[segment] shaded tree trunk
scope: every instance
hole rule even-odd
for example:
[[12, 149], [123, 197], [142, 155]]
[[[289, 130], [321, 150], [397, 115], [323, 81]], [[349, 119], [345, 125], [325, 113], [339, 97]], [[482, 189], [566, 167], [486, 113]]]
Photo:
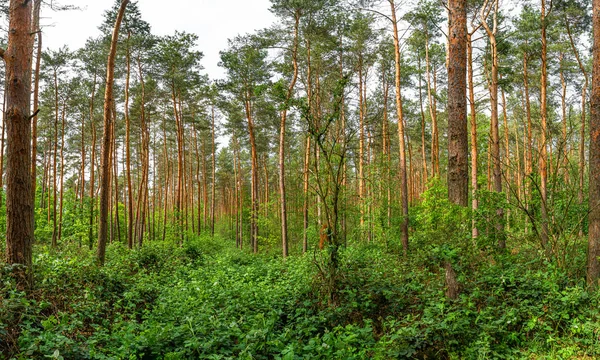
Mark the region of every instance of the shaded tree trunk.
[[7, 132], [6, 209], [6, 260], [8, 264], [17, 264], [23, 266], [15, 268], [13, 273], [17, 281], [17, 286], [21, 289], [27, 289], [31, 284], [32, 277], [31, 273], [34, 212], [31, 193], [32, 189], [30, 168], [31, 164], [31, 120], [30, 116], [31, 84], [31, 73], [33, 38], [31, 34], [32, 8], [32, 2], [28, 0], [11, 0], [9, 4], [9, 20], [8, 45], [6, 51], [0, 51], [0, 56], [4, 59], [6, 67], [6, 85], [7, 106], [5, 115]]
[[478, 190], [478, 183], [477, 179], [478, 173], [478, 162], [477, 119], [474, 88], [473, 69], [473, 51], [472, 36], [473, 32], [469, 32], [467, 36], [468, 80], [468, 85], [470, 109], [471, 160], [471, 190], [472, 196], [471, 200], [472, 204], [472, 238], [475, 239], [479, 236], [479, 231], [477, 227], [475, 214], [478, 210], [478, 198], [477, 194]]
[[593, 58], [591, 102], [590, 131], [589, 176], [589, 207], [590, 211], [589, 216], [589, 227], [587, 271], [587, 282], [589, 286], [597, 287], [600, 273], [600, 265], [598, 259], [600, 252], [600, 0], [593, 0]]
[[466, 99], [467, 49], [466, 4], [465, 0], [451, 0], [449, 4], [449, 21], [450, 25], [449, 34], [448, 90], [448, 194], [450, 202], [466, 207], [468, 206], [468, 186], [469, 182], [468, 163], [468, 140]]

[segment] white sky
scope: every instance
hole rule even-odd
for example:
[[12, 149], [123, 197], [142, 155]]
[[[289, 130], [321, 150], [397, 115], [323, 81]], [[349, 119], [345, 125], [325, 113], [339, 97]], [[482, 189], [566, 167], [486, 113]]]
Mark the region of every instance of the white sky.
[[[270, 11], [270, 0], [137, 0], [143, 19], [151, 25], [153, 34], [158, 35], [173, 34], [175, 30], [198, 34], [198, 49], [205, 54], [201, 63], [211, 79], [223, 77], [223, 71], [217, 65], [219, 61], [219, 51], [227, 49], [227, 39], [270, 26], [276, 19]], [[70, 49], [74, 50], [83, 46], [87, 38], [99, 36], [98, 27], [101, 23], [104, 12], [114, 4], [114, 0], [61, 0], [62, 5], [70, 4], [81, 7], [81, 11], [54, 12], [47, 8], [42, 9], [43, 41], [44, 48], [56, 49], [67, 44]]]

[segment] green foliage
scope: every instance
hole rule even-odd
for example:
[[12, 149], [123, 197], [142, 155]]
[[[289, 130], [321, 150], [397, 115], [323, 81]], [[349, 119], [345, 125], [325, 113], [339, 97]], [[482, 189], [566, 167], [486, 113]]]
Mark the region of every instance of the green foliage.
[[[443, 246], [448, 243], [460, 244], [460, 239], [447, 233], [445, 242], [441, 236], [441, 229], [459, 229], [452, 221], [465, 215], [444, 205], [445, 197], [439, 186], [433, 184], [415, 225], [432, 237], [432, 245], [414, 249], [410, 259], [404, 259], [376, 244], [342, 248], [339, 261], [338, 305], [329, 307], [327, 295], [315, 291], [319, 285], [312, 253], [283, 260], [278, 256], [243, 253], [221, 239], [194, 238], [175, 248], [172, 241], [147, 243], [142, 249], [129, 251], [120, 242], [109, 246], [106, 267], [95, 266], [93, 253], [75, 246], [66, 246], [60, 255], [38, 246], [34, 259], [36, 287], [29, 296], [17, 291], [7, 268], [3, 268], [0, 289], [0, 335], [3, 353], [18, 359], [32, 358], [99, 359], [117, 358], [212, 359], [242, 358], [265, 359], [464, 358], [473, 359], [538, 357], [559, 358], [600, 356], [598, 294], [586, 292], [583, 282], [573, 280], [563, 268], [534, 262], [527, 252], [499, 255], [493, 258], [483, 254], [479, 260], [466, 262], [458, 246]], [[461, 264], [457, 269], [462, 287], [460, 298], [451, 302], [445, 298], [442, 270], [432, 264], [452, 255]]]

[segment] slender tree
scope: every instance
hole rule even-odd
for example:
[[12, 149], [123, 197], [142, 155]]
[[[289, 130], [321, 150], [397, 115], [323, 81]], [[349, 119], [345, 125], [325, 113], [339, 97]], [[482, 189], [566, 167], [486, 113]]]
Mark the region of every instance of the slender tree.
[[99, 227], [98, 238], [97, 260], [100, 265], [104, 265], [106, 247], [108, 236], [108, 217], [110, 190], [112, 143], [113, 115], [114, 100], [113, 89], [115, 61], [120, 26], [129, 0], [122, 0], [115, 23], [107, 63], [107, 71], [104, 101], [104, 131], [102, 143], [100, 199]]
[[600, 255], [600, 0], [593, 0], [592, 6], [593, 16], [593, 57], [591, 102], [590, 127], [589, 177], [589, 213], [587, 279], [588, 285], [597, 287], [600, 274], [600, 265], [598, 258]]

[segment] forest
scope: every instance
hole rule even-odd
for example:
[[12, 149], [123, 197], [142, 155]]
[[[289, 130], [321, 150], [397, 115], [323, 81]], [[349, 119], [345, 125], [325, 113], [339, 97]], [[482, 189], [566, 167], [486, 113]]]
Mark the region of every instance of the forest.
[[0, 0], [2, 103], [0, 149], [0, 359], [600, 359], [600, 0], [269, 0], [275, 22], [231, 38], [219, 54], [223, 77], [205, 72], [199, 38], [212, 36], [173, 29], [169, 35], [156, 35], [135, 0], [107, 0], [101, 23], [81, 48], [46, 48], [44, 19], [59, 11], [78, 17], [79, 5], [43, 0]]

